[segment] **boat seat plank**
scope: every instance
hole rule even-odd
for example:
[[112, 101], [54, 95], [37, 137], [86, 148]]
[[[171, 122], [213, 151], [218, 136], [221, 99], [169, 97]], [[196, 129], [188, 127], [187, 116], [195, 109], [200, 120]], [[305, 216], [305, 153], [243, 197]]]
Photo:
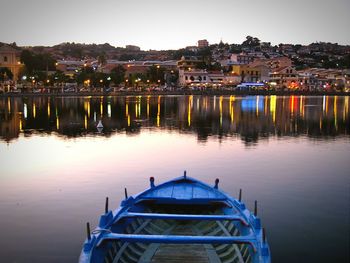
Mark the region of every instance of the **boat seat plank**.
[[142, 218], [153, 219], [163, 219], [184, 220], [210, 220], [214, 221], [221, 220], [230, 220], [239, 221], [245, 225], [249, 225], [248, 224], [244, 218], [238, 215], [204, 215], [178, 214], [170, 214], [148, 213], [139, 213], [127, 212], [120, 216], [122, 217], [119, 218], [132, 217]]
[[126, 242], [154, 243], [180, 244], [216, 244], [237, 244], [249, 244], [254, 247], [255, 238], [253, 235], [247, 236], [196, 236], [184, 235], [186, 236], [178, 235], [143, 235], [131, 234], [109, 233], [104, 233], [100, 238], [97, 245], [99, 246], [104, 240], [120, 240]]

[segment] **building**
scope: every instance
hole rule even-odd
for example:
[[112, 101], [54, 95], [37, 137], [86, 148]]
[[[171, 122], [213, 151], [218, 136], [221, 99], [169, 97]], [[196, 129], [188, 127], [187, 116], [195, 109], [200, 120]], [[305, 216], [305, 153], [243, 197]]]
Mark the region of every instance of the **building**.
[[130, 51], [134, 51], [135, 52], [140, 51], [140, 47], [133, 45], [126, 45], [126, 50]]
[[199, 68], [197, 67], [205, 62], [200, 58], [195, 56], [182, 56], [180, 60], [177, 63], [178, 70], [179, 69], [184, 69], [191, 70], [189, 69]]
[[266, 65], [264, 63], [256, 64], [252, 63], [250, 64], [238, 64], [232, 65], [232, 73], [234, 73], [240, 75], [241, 77], [242, 82], [265, 82], [269, 81], [270, 77], [270, 68]]
[[238, 55], [237, 56], [237, 62], [241, 64], [248, 64], [254, 61], [255, 57], [247, 54], [242, 53]]
[[179, 86], [196, 86], [205, 87], [209, 86], [218, 87], [226, 85], [229, 86], [240, 84], [241, 80], [241, 76], [237, 74], [232, 72], [225, 74], [221, 71], [210, 71], [199, 69], [189, 69], [191, 70], [179, 69]]
[[204, 48], [209, 46], [209, 42], [205, 39], [203, 40], [198, 40], [198, 48]]
[[288, 88], [292, 89], [297, 87], [299, 82], [299, 77], [297, 72], [294, 67], [290, 66], [286, 66], [286, 67], [277, 68], [273, 70], [270, 75], [270, 83], [272, 86], [276, 86], [278, 88]]
[[20, 71], [24, 65], [20, 62], [20, 51], [8, 45], [2, 45], [4, 46], [0, 46], [0, 68], [4, 68], [3, 67], [7, 68], [12, 72], [14, 81], [17, 81], [20, 73]]

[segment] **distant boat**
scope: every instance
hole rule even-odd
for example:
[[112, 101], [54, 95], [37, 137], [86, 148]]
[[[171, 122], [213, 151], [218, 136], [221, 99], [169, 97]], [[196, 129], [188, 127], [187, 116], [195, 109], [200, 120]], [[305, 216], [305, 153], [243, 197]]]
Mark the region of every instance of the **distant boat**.
[[98, 227], [91, 233], [89, 223], [87, 223], [87, 238], [83, 246], [79, 260], [80, 263], [151, 262], [212, 262], [267, 263], [271, 262], [270, 250], [260, 220], [257, 216], [257, 202], [255, 202], [254, 214], [250, 213], [241, 201], [241, 190], [238, 199], [234, 199], [220, 190], [218, 186], [219, 181], [217, 178], [213, 187], [192, 178], [186, 177], [186, 171], [183, 177], [177, 178], [156, 186], [153, 177], [150, 178], [150, 188], [137, 195], [128, 197], [126, 188], [125, 192], [125, 199], [121, 203], [121, 207], [113, 212], [108, 210], [108, 197], [106, 200], [105, 213], [101, 216]]
[[98, 130], [99, 129], [103, 129], [104, 126], [103, 125], [101, 120], [100, 119], [97, 125]]

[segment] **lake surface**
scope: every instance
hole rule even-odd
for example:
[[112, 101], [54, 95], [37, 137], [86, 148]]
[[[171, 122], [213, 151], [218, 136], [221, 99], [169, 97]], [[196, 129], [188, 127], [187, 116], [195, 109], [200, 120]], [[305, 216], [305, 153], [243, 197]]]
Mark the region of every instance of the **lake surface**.
[[[266, 230], [272, 253], [273, 262], [326, 262], [349, 263], [350, 151], [350, 134], [349, 97], [325, 96], [314, 97], [302, 96], [249, 96], [245, 97], [229, 96], [208, 97], [204, 96], [136, 96], [131, 97], [54, 97], [0, 98], [0, 262], [77, 262], [82, 244], [85, 238], [85, 225], [88, 220], [95, 227], [100, 214], [104, 212], [104, 200], [107, 195], [110, 199], [110, 207], [117, 208], [124, 195], [124, 187], [128, 188], [129, 194], [135, 194], [149, 186], [148, 178], [153, 175], [158, 183], [179, 176], [186, 170], [188, 175], [213, 184], [216, 177], [220, 178], [220, 188], [237, 198], [239, 189], [243, 188], [243, 200], [252, 211], [254, 200], [258, 200], [258, 213]], [[100, 119], [105, 127], [99, 132], [96, 126]]]

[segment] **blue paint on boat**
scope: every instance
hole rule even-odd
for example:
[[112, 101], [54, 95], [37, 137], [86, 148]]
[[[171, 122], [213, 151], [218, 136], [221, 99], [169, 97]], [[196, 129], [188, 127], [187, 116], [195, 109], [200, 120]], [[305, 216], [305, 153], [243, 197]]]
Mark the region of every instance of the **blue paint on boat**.
[[[110, 254], [118, 255], [117, 250], [114, 246], [117, 244], [142, 243], [147, 244], [151, 243], [172, 244], [247, 244], [250, 257], [249, 262], [258, 263], [267, 263], [271, 262], [270, 250], [263, 231], [260, 218], [248, 211], [244, 203], [228, 195], [219, 189], [218, 180], [216, 181], [214, 186], [210, 186], [195, 179], [185, 176], [168, 181], [159, 185], [155, 185], [154, 178], [150, 178], [150, 188], [134, 196], [130, 196], [121, 202], [120, 208], [114, 211], [108, 211], [101, 216], [98, 227], [91, 234], [91, 238], [85, 240], [79, 261], [80, 263], [101, 262], [116, 262]], [[213, 236], [203, 235], [138, 234], [140, 233], [126, 233], [126, 228], [137, 221], [134, 220], [139, 220], [145, 224], [151, 220], [174, 220], [171, 222], [182, 221], [211, 221], [215, 222], [228, 221], [232, 223], [240, 235]], [[195, 206], [206, 207], [214, 206], [220, 207], [221, 214], [191, 214], [165, 213], [149, 212], [152, 206], [163, 206], [171, 209], [171, 207], [182, 207], [190, 209]], [[143, 229], [140, 225], [139, 229]]]

